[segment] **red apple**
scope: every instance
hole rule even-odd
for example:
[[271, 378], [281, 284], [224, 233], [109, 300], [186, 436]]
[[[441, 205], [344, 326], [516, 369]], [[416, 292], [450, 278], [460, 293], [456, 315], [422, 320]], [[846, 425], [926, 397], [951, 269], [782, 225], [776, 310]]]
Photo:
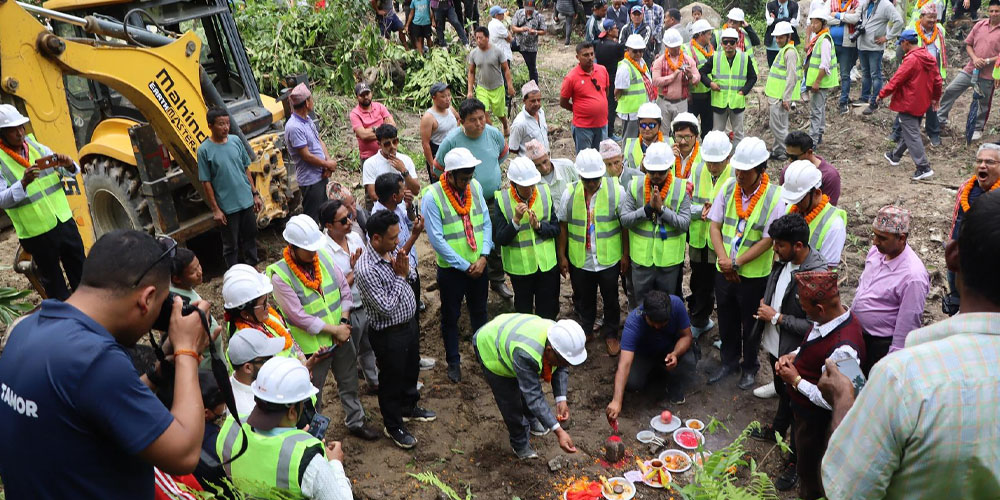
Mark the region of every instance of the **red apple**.
[[670, 410], [664, 410], [661, 414], [660, 418], [662, 423], [667, 424], [671, 422], [673, 416]]

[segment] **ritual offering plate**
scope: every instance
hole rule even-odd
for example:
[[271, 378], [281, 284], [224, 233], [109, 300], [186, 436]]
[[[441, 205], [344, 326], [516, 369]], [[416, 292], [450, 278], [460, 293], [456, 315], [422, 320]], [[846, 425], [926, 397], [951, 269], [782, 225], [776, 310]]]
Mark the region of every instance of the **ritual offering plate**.
[[672, 432], [681, 427], [682, 421], [675, 414], [667, 424], [663, 422], [660, 415], [655, 415], [650, 422], [651, 427], [658, 432], [666, 434]]
[[661, 453], [658, 458], [663, 462], [668, 471], [675, 473], [681, 473], [686, 471], [691, 468], [692, 462], [691, 457], [683, 451], [674, 449], [668, 449]]
[[[607, 480], [607, 483], [611, 486], [612, 490], [610, 493], [607, 489], [602, 490], [604, 498], [610, 500], [630, 500], [636, 495], [636, 489], [633, 483], [622, 477], [612, 477]], [[614, 491], [621, 487], [621, 492], [617, 493]]]
[[673, 432], [673, 438], [674, 442], [683, 448], [691, 450], [695, 449], [704, 442], [704, 436], [699, 431], [688, 428], [679, 428]]

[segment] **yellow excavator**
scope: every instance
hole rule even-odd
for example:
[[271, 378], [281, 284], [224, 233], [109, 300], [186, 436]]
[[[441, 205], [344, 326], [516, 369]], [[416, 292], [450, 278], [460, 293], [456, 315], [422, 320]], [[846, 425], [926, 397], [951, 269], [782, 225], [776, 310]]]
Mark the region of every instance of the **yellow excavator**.
[[[83, 171], [74, 178], [64, 178], [63, 185], [87, 248], [104, 233], [120, 228], [131, 228], [187, 240], [216, 227], [197, 176], [197, 148], [209, 135], [205, 112], [212, 106], [227, 109], [233, 125], [230, 133], [239, 136], [251, 156], [250, 173], [265, 205], [258, 215], [258, 225], [264, 227], [273, 220], [287, 216], [295, 192], [294, 173], [285, 167], [281, 125], [288, 112], [284, 102], [260, 94], [232, 14], [235, 5], [225, 0], [51, 0], [40, 7], [11, 0], [0, 0], [0, 102], [15, 104], [30, 120], [29, 129], [41, 143], [78, 160]], [[14, 270], [26, 274], [41, 294], [28, 254], [19, 250]]]

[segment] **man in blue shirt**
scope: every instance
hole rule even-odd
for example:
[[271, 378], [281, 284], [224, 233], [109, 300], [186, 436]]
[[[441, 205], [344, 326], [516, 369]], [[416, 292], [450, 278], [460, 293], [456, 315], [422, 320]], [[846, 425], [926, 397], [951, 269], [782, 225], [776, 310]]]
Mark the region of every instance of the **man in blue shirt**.
[[625, 389], [632, 391], [639, 390], [649, 381], [666, 384], [666, 394], [672, 404], [679, 405], [685, 402], [684, 394], [695, 373], [696, 357], [689, 319], [682, 298], [654, 290], [647, 294], [641, 306], [630, 313], [625, 322], [621, 344], [621, 353], [615, 377], [613, 398], [606, 408], [607, 417], [612, 420], [617, 418], [621, 411]]
[[331, 157], [324, 142], [320, 138], [315, 124], [310, 115], [314, 106], [310, 90], [305, 84], [299, 84], [290, 92], [289, 101], [292, 107], [292, 114], [286, 122], [284, 139], [295, 168], [296, 177], [302, 197], [303, 212], [318, 221], [319, 208], [328, 198], [326, 192], [326, 180], [337, 167], [337, 161]]
[[[137, 373], [125, 348], [132, 346], [153, 327], [167, 298], [170, 280], [170, 256], [177, 244], [171, 240], [166, 250], [145, 232], [118, 229], [97, 240], [84, 264], [79, 288], [65, 301], [44, 300], [39, 311], [23, 320], [12, 331], [0, 362], [0, 471], [7, 498], [63, 499], [74, 498], [128, 499], [153, 498], [154, 492], [153, 466], [171, 474], [190, 474], [198, 464], [206, 419], [198, 379], [199, 356], [209, 341], [198, 314], [181, 315], [181, 300], [175, 297], [170, 314], [169, 340], [173, 348], [173, 404], [168, 411]], [[201, 301], [196, 304], [206, 314], [210, 304]]]

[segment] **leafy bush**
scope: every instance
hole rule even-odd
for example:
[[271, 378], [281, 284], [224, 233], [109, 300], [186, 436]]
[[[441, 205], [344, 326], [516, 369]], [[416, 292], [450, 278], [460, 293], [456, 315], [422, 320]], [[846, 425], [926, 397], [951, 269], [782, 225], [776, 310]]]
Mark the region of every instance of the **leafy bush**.
[[[695, 476], [688, 485], [681, 487], [672, 486], [673, 490], [686, 500], [766, 500], [777, 499], [777, 493], [769, 477], [759, 469], [756, 461], [752, 459], [747, 460], [747, 454], [744, 443], [753, 429], [761, 427], [758, 422], [751, 422], [731, 444], [705, 458], [702, 466], [694, 465]], [[735, 472], [741, 467], [749, 467], [749, 483], [743, 486], [739, 485]], [[776, 447], [788, 448], [782, 441]], [[716, 427], [710, 423], [709, 432]]]
[[7, 287], [0, 287], [0, 324], [7, 325], [23, 314], [31, 310], [33, 306], [32, 304], [23, 300], [26, 297], [31, 294], [31, 290], [19, 290], [15, 288]]

